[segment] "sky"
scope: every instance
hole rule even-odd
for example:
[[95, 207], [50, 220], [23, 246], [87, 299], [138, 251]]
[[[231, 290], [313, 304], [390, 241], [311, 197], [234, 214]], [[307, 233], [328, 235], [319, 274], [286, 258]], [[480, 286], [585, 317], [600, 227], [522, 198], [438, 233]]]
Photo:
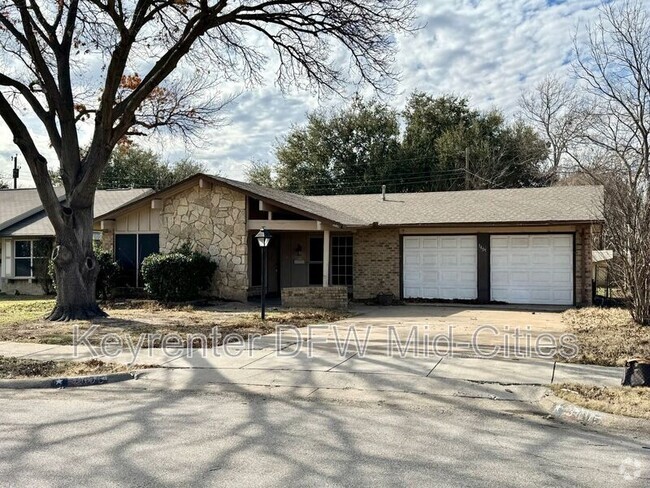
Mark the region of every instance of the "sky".
[[[401, 110], [410, 93], [416, 90], [438, 95], [451, 93], [468, 97], [473, 106], [483, 109], [500, 108], [509, 116], [515, 116], [521, 92], [532, 88], [547, 75], [565, 76], [568, 72], [572, 57], [572, 35], [597, 17], [600, 0], [419, 0], [418, 23], [421, 27], [415, 34], [397, 36], [396, 68], [402, 75], [395, 94], [384, 100]], [[239, 94], [222, 114], [225, 124], [206, 128], [194, 144], [188, 145], [174, 139], [150, 138], [136, 142], [162, 153], [170, 162], [187, 156], [205, 163], [211, 171], [235, 179], [244, 179], [250, 160], [273, 162], [273, 149], [277, 140], [288, 132], [293, 124], [303, 124], [307, 113], [321, 107], [335, 107], [346, 103], [340, 96], [321, 99], [306, 91], [293, 90], [282, 94], [270, 75], [268, 83], [246, 89], [234, 82], [221, 88], [224, 94]], [[0, 119], [0, 177], [11, 175], [10, 157], [18, 151], [5, 124]], [[53, 168], [57, 166], [54, 155], [48, 147], [47, 138], [40, 132], [35, 134], [37, 143]], [[32, 187], [33, 183], [27, 167], [23, 161], [19, 187]], [[354, 87], [363, 95], [373, 95], [368, 87]]]

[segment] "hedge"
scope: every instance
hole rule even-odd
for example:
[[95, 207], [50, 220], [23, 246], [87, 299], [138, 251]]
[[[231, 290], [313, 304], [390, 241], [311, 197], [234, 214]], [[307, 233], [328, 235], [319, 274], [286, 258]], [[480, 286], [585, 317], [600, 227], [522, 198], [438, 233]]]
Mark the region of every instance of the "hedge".
[[141, 268], [142, 275], [146, 292], [154, 298], [166, 302], [174, 302], [192, 300], [200, 297], [201, 292], [210, 290], [217, 265], [210, 257], [195, 251], [190, 251], [186, 245], [174, 252], [166, 254], [153, 254], [144, 259]]

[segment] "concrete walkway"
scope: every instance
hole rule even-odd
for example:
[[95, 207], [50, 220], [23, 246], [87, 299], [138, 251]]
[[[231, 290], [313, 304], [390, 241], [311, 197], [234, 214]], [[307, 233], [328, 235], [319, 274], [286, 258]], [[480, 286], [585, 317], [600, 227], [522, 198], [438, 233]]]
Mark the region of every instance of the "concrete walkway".
[[[190, 389], [227, 384], [236, 385], [339, 389], [349, 389], [424, 392], [461, 382], [488, 385], [544, 385], [567, 382], [609, 386], [619, 386], [623, 372], [621, 368], [556, 363], [550, 360], [532, 359], [479, 358], [454, 355], [425, 355], [422, 351], [411, 350], [401, 355], [388, 355], [384, 352], [373, 350], [362, 355], [352, 347], [343, 352], [329, 344], [315, 344], [310, 353], [307, 343], [276, 342], [276, 335], [269, 335], [254, 344], [203, 351], [179, 349], [144, 349], [140, 351], [135, 362], [139, 369], [148, 365], [157, 367], [143, 376], [151, 387], [168, 387], [172, 389]], [[110, 354], [97, 355], [86, 347], [80, 347], [8, 342], [0, 342], [0, 355], [39, 360], [86, 360], [94, 357], [103, 361], [134, 364], [133, 355], [130, 351], [105, 351]]]

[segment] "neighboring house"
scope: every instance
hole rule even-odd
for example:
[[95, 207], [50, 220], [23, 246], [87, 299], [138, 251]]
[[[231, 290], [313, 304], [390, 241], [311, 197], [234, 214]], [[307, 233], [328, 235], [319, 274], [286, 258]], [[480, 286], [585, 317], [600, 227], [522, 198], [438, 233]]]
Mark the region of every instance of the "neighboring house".
[[[5, 293], [42, 294], [43, 290], [35, 278], [33, 270], [35, 260], [47, 258], [38, 254], [38, 241], [45, 239], [54, 239], [54, 230], [42, 207], [37, 191], [33, 189], [19, 189], [15, 190], [3, 189], [0, 193], [0, 291]], [[94, 215], [104, 214], [153, 192], [151, 189], [130, 189], [126, 190], [100, 190], [95, 193]], [[56, 187], [55, 191], [61, 201], [66, 201], [63, 187]], [[103, 235], [99, 230], [99, 223], [96, 223], [94, 238], [101, 240]]]
[[346, 303], [349, 294], [355, 300], [373, 299], [379, 295], [393, 295], [399, 298], [461, 300], [530, 304], [585, 305], [592, 302], [592, 234], [600, 231], [603, 221], [603, 187], [585, 186], [402, 194], [305, 197], [252, 184], [206, 175], [196, 176], [105, 213], [96, 212], [96, 222], [107, 246], [113, 246], [116, 258], [127, 271], [123, 285], [139, 286], [139, 266], [143, 258], [154, 249], [169, 252], [188, 241], [196, 249], [212, 256], [218, 265], [212, 293], [222, 298], [243, 301], [261, 292], [261, 253], [254, 236], [263, 226], [273, 233], [268, 255], [268, 292], [281, 296], [284, 304], [335, 306]]

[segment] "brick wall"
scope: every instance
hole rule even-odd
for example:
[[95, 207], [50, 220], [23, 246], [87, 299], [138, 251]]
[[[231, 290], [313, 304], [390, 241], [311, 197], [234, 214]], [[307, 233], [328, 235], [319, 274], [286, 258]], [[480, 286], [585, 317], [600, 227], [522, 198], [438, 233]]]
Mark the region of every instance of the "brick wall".
[[592, 227], [590, 225], [577, 228], [575, 236], [575, 275], [576, 297], [576, 305], [584, 306], [592, 304]]
[[379, 294], [394, 294], [396, 298], [400, 296], [400, 238], [398, 228], [391, 229], [368, 229], [360, 230], [354, 235], [353, 264], [354, 268], [353, 295], [354, 300], [362, 300], [374, 298]]
[[347, 309], [348, 305], [348, 296], [347, 287], [343, 286], [330, 286], [328, 287], [293, 287], [283, 288], [281, 292], [282, 305], [286, 307], [298, 307], [302, 308], [309, 307], [333, 309]]
[[35, 280], [12, 279], [0, 278], [0, 292], [12, 295], [16, 294], [24, 295], [39, 296], [45, 294], [40, 284]]

